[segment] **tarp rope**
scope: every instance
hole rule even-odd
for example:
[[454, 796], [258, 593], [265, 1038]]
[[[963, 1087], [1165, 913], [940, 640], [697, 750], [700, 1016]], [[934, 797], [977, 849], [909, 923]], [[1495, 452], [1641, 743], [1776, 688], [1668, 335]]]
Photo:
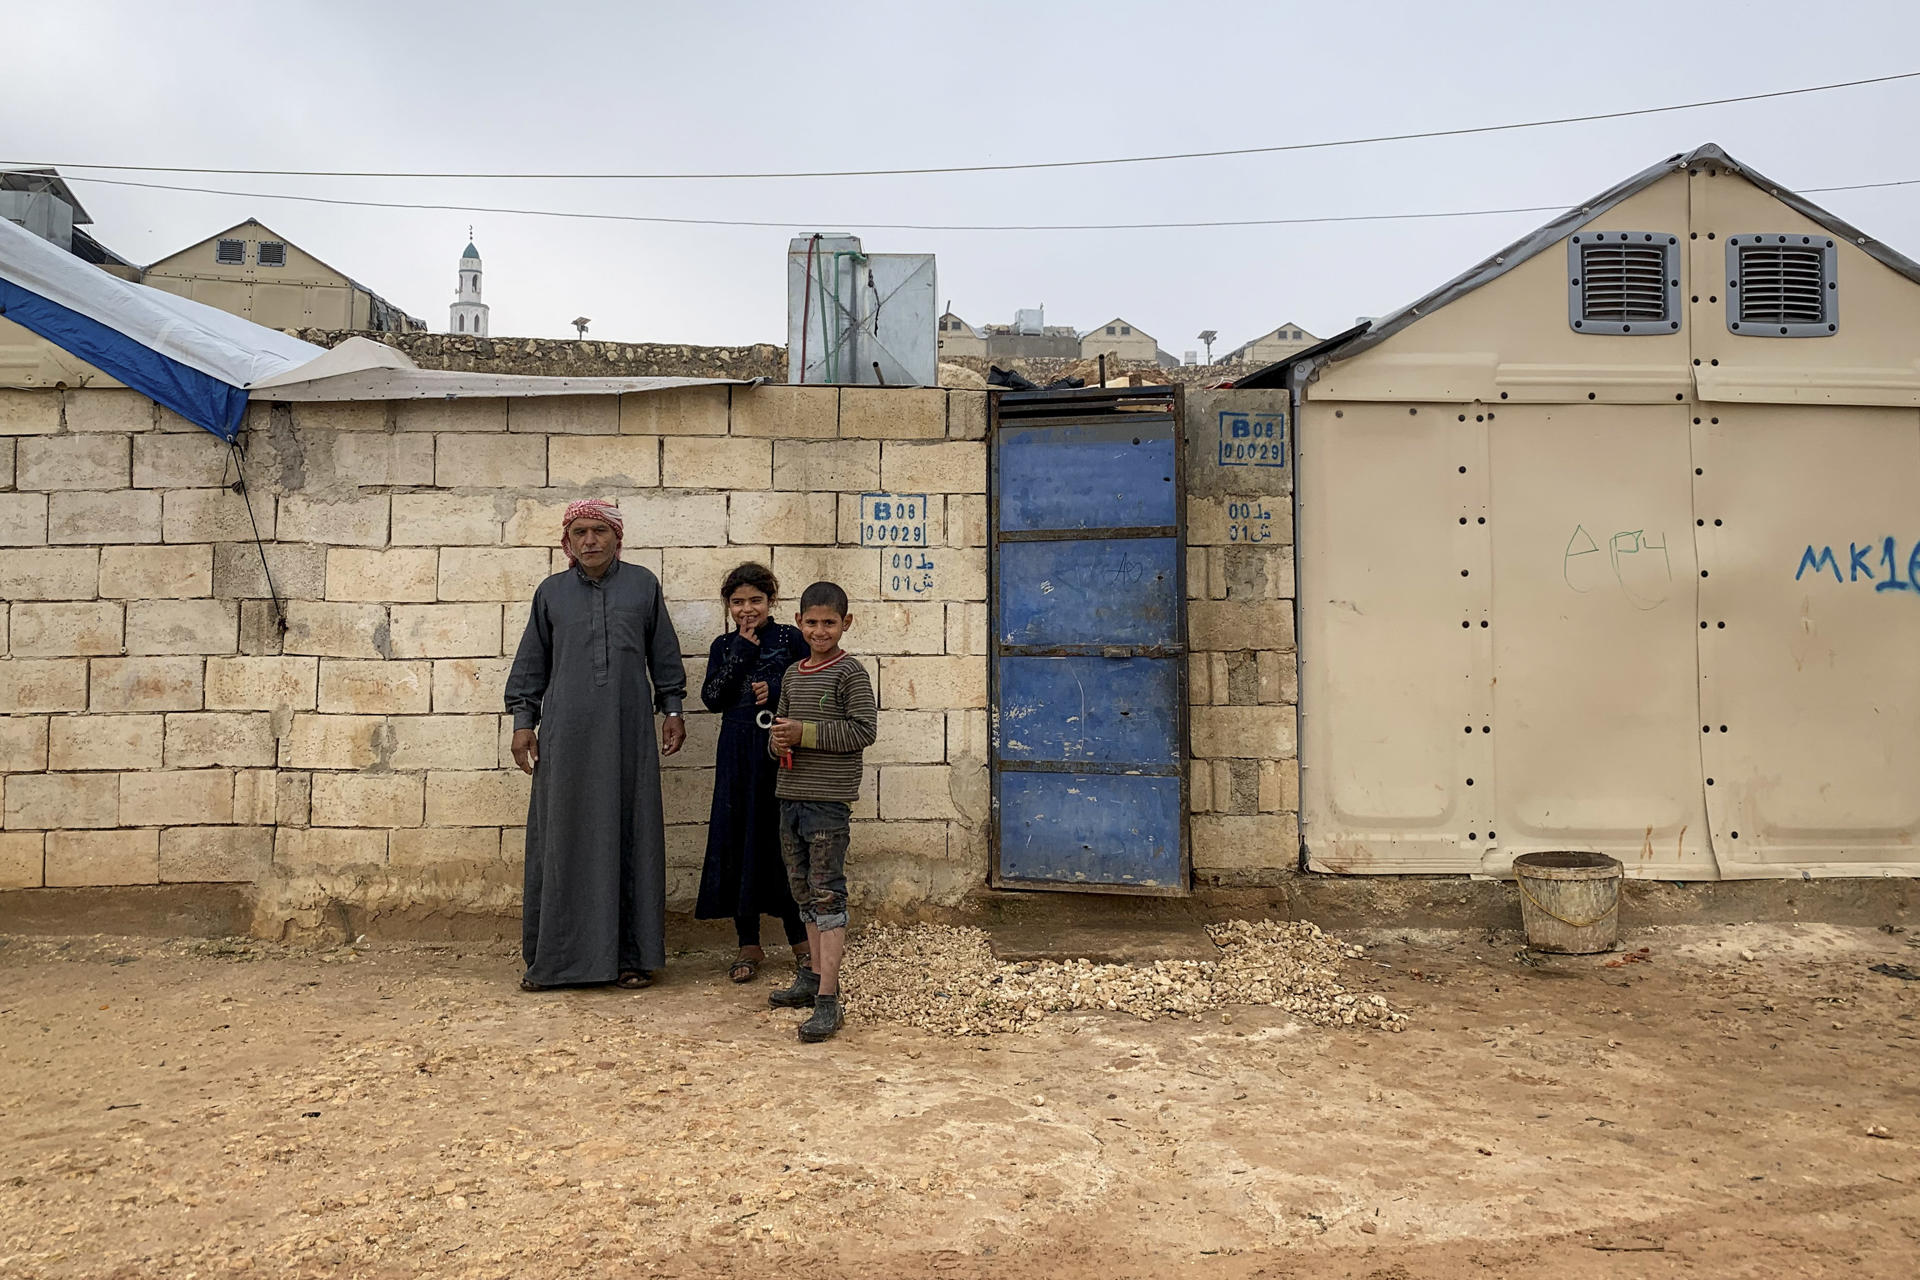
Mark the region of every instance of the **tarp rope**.
[[279, 632], [284, 635], [288, 626], [284, 608], [272, 578], [270, 567], [251, 502], [250, 492], [245, 480], [243, 467], [244, 451], [238, 435], [229, 443], [236, 477], [232, 489], [241, 495], [245, 503], [268, 589], [275, 610], [276, 624]]

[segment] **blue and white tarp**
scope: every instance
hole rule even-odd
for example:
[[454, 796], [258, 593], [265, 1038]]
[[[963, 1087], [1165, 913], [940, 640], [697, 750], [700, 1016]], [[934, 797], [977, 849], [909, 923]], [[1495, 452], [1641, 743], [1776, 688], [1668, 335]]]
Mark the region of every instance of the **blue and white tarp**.
[[225, 440], [233, 440], [242, 423], [251, 386], [305, 365], [326, 353], [323, 349], [218, 309], [118, 278], [5, 219], [0, 219], [0, 314]]

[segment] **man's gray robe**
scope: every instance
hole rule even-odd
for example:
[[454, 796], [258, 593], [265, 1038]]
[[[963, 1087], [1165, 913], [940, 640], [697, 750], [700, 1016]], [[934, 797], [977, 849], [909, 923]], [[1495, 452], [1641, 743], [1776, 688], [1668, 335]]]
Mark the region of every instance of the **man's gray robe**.
[[526, 832], [523, 950], [529, 980], [541, 986], [613, 982], [620, 973], [664, 967], [664, 831], [655, 712], [679, 712], [686, 688], [680, 649], [655, 576], [644, 567], [615, 562], [597, 582], [576, 568], [548, 577], [535, 592], [528, 623], [506, 684], [505, 703], [517, 729], [538, 727], [538, 752]]

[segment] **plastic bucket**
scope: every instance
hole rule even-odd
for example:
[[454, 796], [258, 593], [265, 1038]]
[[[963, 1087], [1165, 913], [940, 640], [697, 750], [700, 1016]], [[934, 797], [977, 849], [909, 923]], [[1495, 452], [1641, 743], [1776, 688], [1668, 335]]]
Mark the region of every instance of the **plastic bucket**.
[[1516, 856], [1512, 865], [1520, 894], [1523, 925], [1530, 949], [1565, 954], [1588, 954], [1610, 950], [1617, 941], [1622, 862], [1608, 855], [1586, 852], [1541, 852]]

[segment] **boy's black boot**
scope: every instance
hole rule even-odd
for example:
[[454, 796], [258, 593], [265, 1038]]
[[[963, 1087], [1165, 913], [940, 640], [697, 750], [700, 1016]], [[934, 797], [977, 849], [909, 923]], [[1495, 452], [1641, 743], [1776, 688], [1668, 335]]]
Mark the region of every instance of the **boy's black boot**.
[[819, 975], [809, 967], [802, 965], [797, 970], [793, 983], [787, 988], [772, 992], [767, 998], [771, 1008], [809, 1008], [815, 1005], [820, 983]]
[[844, 1023], [839, 996], [822, 994], [816, 996], [812, 1015], [798, 1027], [798, 1037], [802, 1042], [813, 1043], [822, 1042], [834, 1036]]

